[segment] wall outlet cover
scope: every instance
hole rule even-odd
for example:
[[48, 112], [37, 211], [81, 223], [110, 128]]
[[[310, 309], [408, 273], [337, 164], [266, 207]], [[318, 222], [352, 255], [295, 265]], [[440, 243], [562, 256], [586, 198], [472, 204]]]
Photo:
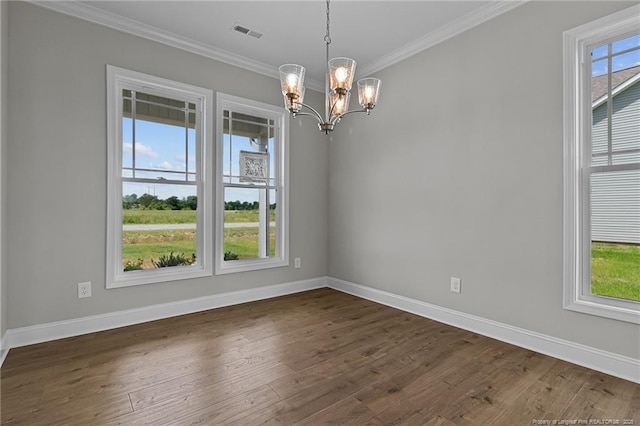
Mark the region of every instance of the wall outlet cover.
[[461, 279], [456, 277], [451, 277], [450, 284], [450, 288], [451, 292], [460, 293], [461, 293]]
[[78, 298], [86, 298], [91, 297], [91, 282], [80, 282], [82, 283], [78, 283]]

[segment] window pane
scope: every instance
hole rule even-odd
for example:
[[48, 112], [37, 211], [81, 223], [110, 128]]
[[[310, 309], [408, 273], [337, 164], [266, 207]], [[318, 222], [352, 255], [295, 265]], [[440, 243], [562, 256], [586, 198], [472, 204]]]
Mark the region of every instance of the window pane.
[[615, 72], [634, 67], [640, 65], [640, 50], [635, 50], [619, 55], [613, 56], [612, 61], [612, 72]]
[[231, 114], [231, 118], [235, 121], [240, 121], [250, 123], [255, 123], [264, 125], [268, 124], [269, 120], [265, 118], [234, 112]]
[[196, 223], [197, 201], [197, 190], [195, 185], [180, 185], [124, 183], [122, 188], [123, 198], [122, 202], [123, 214], [123, 239], [122, 244], [124, 272], [142, 269], [146, 270], [170, 266], [188, 266], [197, 262], [197, 227]]
[[[605, 60], [601, 60], [593, 62], [592, 67], [592, 77], [596, 77], [599, 76], [606, 75], [608, 71], [608, 59], [603, 59]], [[605, 81], [605, 85], [606, 83], [606, 79], [602, 80]], [[593, 100], [597, 99], [598, 98], [594, 98]]]
[[232, 188], [226, 187], [224, 195], [225, 208], [224, 217], [224, 245], [225, 261], [244, 259], [274, 257], [276, 252], [275, 224], [276, 216], [275, 192], [257, 188]]
[[[126, 168], [133, 168], [133, 121], [129, 118], [123, 117], [121, 122], [122, 126], [122, 140], [123, 144], [122, 155], [122, 166]], [[126, 101], [130, 103], [130, 101]]]
[[606, 44], [601, 46], [597, 47], [592, 50], [591, 57], [592, 61], [596, 61], [602, 58], [606, 58], [608, 54], [608, 45]]
[[[139, 119], [137, 113], [134, 125], [135, 135], [136, 168], [160, 170], [177, 170], [186, 171], [186, 167], [178, 161], [184, 157], [186, 142], [186, 133], [184, 123], [184, 112], [169, 110], [165, 108], [155, 106], [146, 112], [154, 115], [154, 121]], [[167, 123], [175, 123], [174, 121], [162, 122], [161, 117], [169, 113], [182, 120], [182, 126]], [[137, 102], [137, 109], [143, 103]], [[144, 116], [150, 118], [150, 114]]]
[[[195, 129], [187, 129], [187, 141], [186, 158], [182, 159], [184, 164], [183, 168], [184, 167], [192, 174], [188, 177], [190, 181], [195, 181], [196, 163], [196, 133]], [[195, 113], [189, 113], [189, 121], [193, 120], [195, 122]]]
[[[623, 90], [615, 91], [612, 100], [611, 131], [612, 149], [614, 155], [612, 159], [612, 164], [620, 164], [634, 162], [634, 156], [626, 155], [631, 151], [635, 150], [640, 153], [640, 81]], [[615, 153], [623, 154], [625, 155], [615, 155]]]
[[122, 127], [123, 137], [123, 177], [164, 180], [196, 181], [195, 153], [196, 149], [196, 104], [135, 91], [124, 90]]
[[[609, 140], [608, 113], [607, 104], [606, 102], [593, 110], [592, 123], [592, 144], [591, 151], [594, 158], [597, 156], [600, 161], [604, 158], [605, 164], [608, 164]], [[602, 154], [606, 154], [603, 158]]]
[[[273, 127], [274, 121], [259, 117], [231, 112], [232, 120], [224, 119], [223, 127], [223, 172], [224, 182], [236, 184], [245, 183], [254, 186], [268, 184], [275, 185], [275, 155], [273, 155], [275, 148], [275, 142], [273, 136]], [[254, 178], [249, 180], [246, 172], [247, 160], [265, 172], [258, 177], [272, 178], [267, 180]]]
[[591, 232], [592, 248], [591, 271], [591, 293], [600, 295], [640, 301], [640, 169], [629, 171], [599, 173], [591, 175]]
[[637, 48], [640, 47], [640, 34], [638, 34], [612, 43], [612, 50], [614, 54], [623, 51], [633, 48]]
[[[612, 43], [599, 46], [592, 50], [592, 58], [597, 60], [593, 63], [591, 84], [592, 96], [592, 135], [591, 148], [593, 157], [591, 165], [615, 165], [636, 163], [640, 152], [640, 82], [638, 78], [640, 74], [640, 35], [636, 35]], [[607, 69], [610, 60], [613, 68]], [[603, 55], [604, 59], [597, 59]]]

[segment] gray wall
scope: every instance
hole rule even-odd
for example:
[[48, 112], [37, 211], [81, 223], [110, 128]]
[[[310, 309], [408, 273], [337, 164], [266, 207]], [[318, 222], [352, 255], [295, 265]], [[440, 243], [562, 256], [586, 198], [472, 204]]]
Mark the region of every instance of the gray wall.
[[[301, 257], [303, 267], [297, 270], [292, 267], [120, 289], [105, 290], [106, 178], [106, 101], [105, 65], [110, 64], [280, 106], [282, 98], [277, 80], [21, 2], [9, 2], [9, 120], [7, 156], [7, 216], [6, 237], [9, 244], [7, 256], [8, 308], [7, 328], [14, 328], [233, 291], [324, 276], [327, 270], [327, 212], [328, 147], [326, 138], [317, 131], [312, 121], [291, 122], [290, 257]], [[93, 298], [77, 299], [77, 283], [81, 281], [93, 281]], [[321, 95], [310, 93], [310, 101], [320, 104]]]
[[[6, 222], [6, 147], [7, 122], [6, 118], [7, 68], [8, 34], [8, 15], [7, 10], [8, 6], [8, 2], [0, 2], [0, 344], [7, 330], [6, 321], [7, 314], [6, 303], [7, 298], [6, 293], [7, 284], [6, 275], [6, 240], [5, 236]], [[0, 358], [2, 353], [2, 348], [0, 345]]]
[[[371, 116], [344, 119], [329, 150], [330, 185], [329, 190], [329, 275], [349, 281], [541, 333], [636, 358], [640, 357], [640, 333], [637, 325], [568, 311], [562, 308], [563, 129], [562, 116], [562, 32], [634, 4], [610, 2], [530, 2], [377, 74], [383, 81], [380, 103]], [[449, 292], [450, 276], [462, 277], [462, 295]]]

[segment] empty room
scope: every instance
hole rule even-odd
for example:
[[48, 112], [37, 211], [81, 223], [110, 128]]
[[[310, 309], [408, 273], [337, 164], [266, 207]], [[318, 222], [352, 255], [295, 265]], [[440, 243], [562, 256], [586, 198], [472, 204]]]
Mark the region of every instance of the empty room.
[[5, 425], [485, 425], [640, 425], [640, 4], [636, 1], [67, 1], [4, 1], [0, 1], [0, 424]]

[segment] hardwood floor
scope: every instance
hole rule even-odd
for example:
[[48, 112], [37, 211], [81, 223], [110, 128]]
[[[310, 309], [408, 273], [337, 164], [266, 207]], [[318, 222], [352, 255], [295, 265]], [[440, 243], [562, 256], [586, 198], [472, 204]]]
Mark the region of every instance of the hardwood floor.
[[609, 420], [640, 425], [640, 385], [329, 289], [321, 289], [278, 298], [229, 307], [11, 350], [1, 370], [1, 425], [252, 425], [256, 424], [451, 425], [531, 425], [556, 420], [586, 424]]

